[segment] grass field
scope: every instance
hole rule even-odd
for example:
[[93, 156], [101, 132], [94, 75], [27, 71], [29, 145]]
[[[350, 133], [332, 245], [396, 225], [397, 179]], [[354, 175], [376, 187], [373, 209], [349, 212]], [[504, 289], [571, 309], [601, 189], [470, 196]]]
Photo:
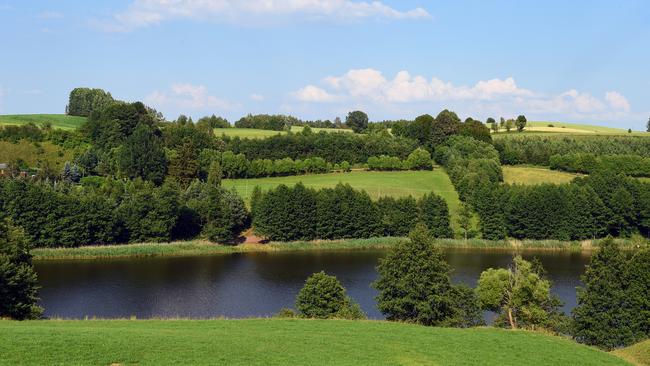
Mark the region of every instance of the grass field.
[[525, 166], [503, 166], [504, 183], [531, 185], [546, 183], [560, 184], [569, 182], [579, 175], [571, 173], [563, 172], [541, 167]]
[[[520, 136], [525, 136], [534, 134], [539, 136], [568, 134], [573, 135], [613, 135], [636, 136], [645, 136], [650, 137], [650, 133], [637, 131], [630, 133], [627, 132], [627, 128], [617, 128], [593, 125], [558, 122], [546, 121], [529, 121], [524, 131], [520, 133], [513, 129], [509, 134], [502, 129], [499, 133], [492, 135], [496, 138], [508, 138]], [[553, 128], [548, 126], [553, 124]]]
[[62, 169], [66, 161], [72, 161], [72, 153], [48, 142], [42, 142], [37, 144], [24, 141], [14, 143], [7, 141], [0, 141], [0, 163], [7, 163], [16, 159], [22, 159], [30, 167], [37, 167], [41, 162], [48, 161], [53, 164], [56, 169]]
[[51, 123], [53, 128], [68, 129], [75, 129], [82, 125], [86, 121], [86, 117], [70, 116], [63, 114], [24, 114], [22, 115], [0, 115], [0, 125], [20, 125], [29, 123], [33, 123], [38, 126], [45, 122]]
[[[243, 128], [218, 128], [213, 130], [216, 136], [220, 136], [224, 135], [232, 137], [249, 138], [264, 138], [277, 135], [278, 134], [284, 134], [287, 132], [281, 131], [277, 131], [257, 129]], [[352, 130], [346, 129], [339, 129], [317, 128], [310, 128], [315, 133], [322, 131], [329, 132], [352, 132]], [[291, 131], [294, 132], [300, 132], [305, 128], [301, 126], [292, 126]]]
[[610, 354], [560, 338], [537, 333], [487, 328], [461, 329], [427, 327], [415, 325], [377, 321], [266, 319], [248, 319], [244, 320], [129, 320], [27, 321], [23, 322], [0, 321], [0, 365], [216, 365], [512, 365], [626, 365], [626, 362]]
[[646, 340], [646, 341], [638, 343], [634, 345], [618, 350], [613, 351], [612, 353], [636, 365], [645, 366], [650, 366], [650, 340]]
[[445, 199], [449, 207], [454, 226], [456, 222], [456, 216], [460, 203], [458, 195], [444, 170], [438, 168], [431, 171], [409, 171], [387, 172], [365, 171], [354, 171], [347, 173], [336, 173], [280, 177], [228, 180], [224, 180], [223, 185], [228, 188], [234, 187], [245, 200], [249, 199], [254, 187], [258, 186], [264, 191], [282, 184], [291, 185], [301, 182], [308, 187], [316, 188], [333, 187], [340, 182], [350, 184], [353, 188], [365, 190], [374, 200], [382, 196], [388, 196], [401, 197], [411, 195], [417, 198], [432, 191]]

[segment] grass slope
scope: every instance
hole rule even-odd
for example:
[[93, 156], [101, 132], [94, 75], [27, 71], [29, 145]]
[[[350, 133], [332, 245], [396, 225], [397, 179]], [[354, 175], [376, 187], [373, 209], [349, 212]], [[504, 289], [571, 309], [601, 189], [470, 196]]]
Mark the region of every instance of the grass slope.
[[23, 114], [21, 115], [0, 115], [0, 125], [19, 125], [31, 123], [38, 125], [44, 122], [50, 122], [54, 128], [67, 129], [75, 129], [82, 125], [86, 121], [86, 117], [70, 116], [63, 114]]
[[48, 161], [53, 164], [56, 169], [62, 169], [66, 161], [72, 161], [73, 156], [72, 152], [63, 149], [49, 142], [31, 143], [23, 140], [17, 143], [13, 143], [8, 141], [0, 141], [0, 163], [5, 163], [17, 159], [21, 159], [26, 162], [29, 167], [36, 167], [43, 162]]
[[191, 365], [413, 365], [626, 365], [624, 361], [604, 352], [574, 343], [570, 340], [534, 333], [485, 328], [467, 329], [434, 328], [415, 325], [372, 321], [309, 320], [248, 319], [244, 320], [148, 320], [28, 321], [24, 322], [0, 321], [0, 365], [38, 364], [95, 365], [164, 365], [168, 364]]
[[[524, 131], [520, 133], [513, 129], [509, 134], [503, 130], [498, 133], [492, 135], [496, 138], [510, 138], [530, 135], [532, 134], [541, 136], [564, 135], [613, 135], [636, 136], [645, 136], [650, 137], [650, 133], [637, 131], [630, 133], [627, 132], [627, 128], [615, 128], [595, 125], [579, 124], [545, 121], [529, 121]], [[548, 126], [553, 124], [553, 128]]]
[[636, 365], [645, 366], [650, 366], [650, 340], [647, 340], [619, 350], [612, 351], [612, 353]]
[[[281, 131], [277, 131], [257, 129], [243, 128], [218, 128], [214, 130], [214, 135], [219, 136], [224, 135], [232, 137], [249, 138], [264, 138], [277, 135], [278, 134], [284, 134], [287, 132]], [[339, 129], [317, 128], [311, 128], [312, 132], [316, 133], [321, 131], [330, 132], [352, 132], [352, 130], [346, 129]], [[294, 132], [300, 132], [305, 128], [301, 126], [292, 126], [291, 131]]]
[[545, 183], [561, 184], [569, 182], [579, 175], [570, 173], [553, 170], [541, 167], [525, 166], [503, 166], [504, 182], [514, 184], [533, 185]]
[[401, 197], [411, 195], [417, 198], [432, 191], [445, 199], [449, 207], [452, 218], [452, 225], [456, 225], [457, 214], [460, 203], [458, 195], [444, 170], [438, 167], [432, 171], [403, 171], [393, 172], [355, 171], [347, 173], [337, 173], [248, 179], [224, 180], [223, 185], [228, 188], [234, 187], [244, 199], [248, 200], [255, 186], [259, 186], [264, 191], [282, 184], [291, 185], [301, 182], [308, 187], [316, 188], [333, 187], [340, 182], [349, 184], [356, 189], [363, 189], [374, 199], [384, 196]]

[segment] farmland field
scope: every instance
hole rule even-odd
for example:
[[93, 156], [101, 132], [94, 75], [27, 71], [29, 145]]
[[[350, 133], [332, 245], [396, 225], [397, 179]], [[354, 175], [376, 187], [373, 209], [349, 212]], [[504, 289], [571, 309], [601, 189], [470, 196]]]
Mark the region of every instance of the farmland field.
[[408, 324], [373, 321], [258, 319], [241, 320], [108, 320], [64, 321], [50, 320], [17, 322], [13, 321], [0, 321], [0, 365], [30, 364], [158, 365], [169, 364], [199, 365], [208, 364], [243, 365], [294, 365], [298, 364], [341, 365], [431, 365], [435, 364], [456, 365], [626, 365], [624, 361], [610, 354], [562, 338], [531, 332], [484, 328], [460, 329], [428, 327]]
[[534, 135], [539, 136], [564, 135], [611, 135], [634, 136], [646, 136], [650, 137], [650, 133], [645, 132], [635, 131], [628, 133], [626, 128], [615, 128], [602, 126], [548, 121], [529, 121], [526, 126], [523, 132], [519, 133], [514, 129], [508, 133], [503, 129], [498, 133], [492, 135], [496, 138], [505, 138]]
[[22, 114], [20, 115], [0, 115], [0, 125], [21, 125], [30, 123], [34, 123], [38, 126], [45, 122], [51, 123], [53, 128], [68, 129], [75, 129], [82, 125], [86, 121], [86, 117], [70, 116], [63, 114]]
[[543, 167], [525, 166], [503, 166], [504, 182], [507, 183], [514, 184], [533, 185], [547, 183], [559, 184], [564, 183], [568, 183], [579, 175], [570, 173], [552, 170]]

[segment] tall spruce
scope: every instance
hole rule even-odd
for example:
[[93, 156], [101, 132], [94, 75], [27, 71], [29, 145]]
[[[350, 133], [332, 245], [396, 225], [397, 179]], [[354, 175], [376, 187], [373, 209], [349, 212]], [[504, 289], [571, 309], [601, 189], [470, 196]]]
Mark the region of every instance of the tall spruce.
[[632, 315], [627, 305], [629, 300], [626, 293], [624, 279], [626, 264], [626, 260], [618, 245], [612, 238], [608, 237], [601, 243], [598, 251], [592, 257], [581, 280], [584, 285], [577, 290], [577, 306], [573, 311], [573, 331], [575, 339], [579, 342], [600, 347], [604, 349], [611, 349], [629, 344], [635, 339], [635, 328], [632, 322]]

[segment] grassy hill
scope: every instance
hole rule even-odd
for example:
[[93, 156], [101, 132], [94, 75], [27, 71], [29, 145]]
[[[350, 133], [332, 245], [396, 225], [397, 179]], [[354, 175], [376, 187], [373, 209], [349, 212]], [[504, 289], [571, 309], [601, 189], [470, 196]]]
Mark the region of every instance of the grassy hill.
[[546, 183], [560, 184], [569, 182], [579, 175], [571, 173], [553, 170], [547, 168], [530, 166], [502, 166], [505, 183], [531, 185]]
[[73, 153], [49, 142], [33, 143], [22, 141], [18, 143], [14, 143], [7, 141], [0, 141], [0, 163], [7, 163], [16, 159], [21, 159], [30, 167], [35, 167], [40, 166], [43, 162], [48, 161], [58, 170], [62, 169], [66, 161], [72, 161]]
[[[218, 128], [213, 130], [216, 136], [226, 135], [227, 136], [245, 138], [264, 138], [277, 135], [278, 134], [284, 134], [287, 132], [281, 131], [277, 131], [257, 129], [243, 128]], [[329, 132], [346, 132], [351, 133], [353, 130], [345, 129], [314, 128], [311, 128], [314, 133], [322, 131]], [[292, 126], [291, 131], [294, 132], [300, 132], [305, 128], [301, 126]]]
[[511, 365], [627, 365], [624, 361], [604, 352], [577, 344], [569, 340], [535, 333], [485, 328], [469, 329], [433, 328], [406, 324], [370, 321], [306, 320], [250, 319], [246, 320], [152, 320], [28, 321], [24, 322], [0, 321], [0, 365], [34, 364], [115, 365], [164, 365], [169, 364], [192, 365], [214, 364], [233, 365]]
[[646, 340], [646, 341], [638, 343], [628, 347], [618, 350], [613, 351], [612, 353], [636, 365], [645, 366], [650, 366], [650, 340]]
[[646, 136], [650, 137], [650, 133], [645, 132], [635, 131], [628, 133], [627, 128], [617, 128], [593, 125], [546, 121], [529, 121], [524, 131], [520, 133], [513, 129], [509, 134], [503, 129], [498, 133], [492, 135], [496, 138], [503, 138], [530, 135], [530, 134], [541, 135], [561, 135], [565, 134], [576, 135], [605, 135]]
[[0, 125], [19, 125], [33, 123], [39, 125], [45, 122], [51, 123], [54, 128], [67, 129], [75, 129], [82, 125], [86, 121], [86, 117], [70, 116], [63, 114], [24, 114], [20, 115], [0, 115]]

